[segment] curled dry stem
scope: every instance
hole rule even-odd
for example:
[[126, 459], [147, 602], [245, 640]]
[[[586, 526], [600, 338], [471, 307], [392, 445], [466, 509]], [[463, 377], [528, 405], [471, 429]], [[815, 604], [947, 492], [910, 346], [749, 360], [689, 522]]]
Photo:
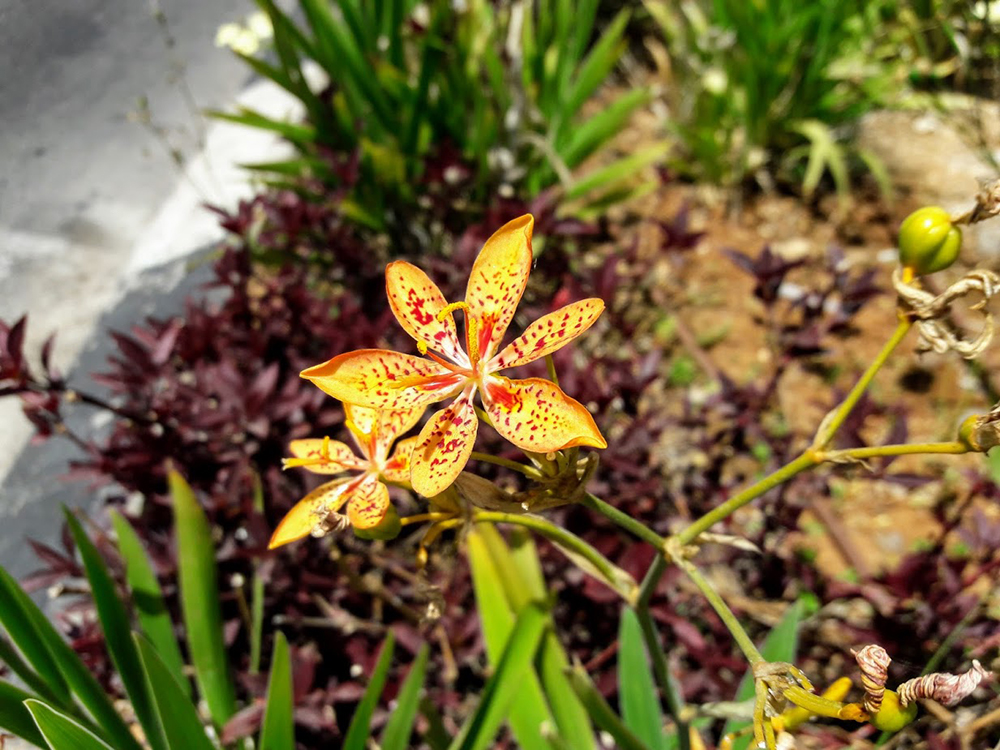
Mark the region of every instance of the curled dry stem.
[[[969, 360], [982, 353], [988, 346], [994, 334], [994, 321], [986, 306], [990, 299], [1000, 291], [1000, 276], [990, 270], [980, 269], [972, 271], [938, 295], [925, 291], [915, 284], [907, 283], [900, 267], [893, 272], [892, 280], [902, 312], [914, 318], [920, 332], [918, 350], [942, 353], [952, 350]], [[971, 306], [972, 310], [980, 312], [984, 319], [983, 327], [973, 338], [967, 339], [955, 332], [948, 318], [952, 303], [973, 294], [980, 294], [983, 299]]]

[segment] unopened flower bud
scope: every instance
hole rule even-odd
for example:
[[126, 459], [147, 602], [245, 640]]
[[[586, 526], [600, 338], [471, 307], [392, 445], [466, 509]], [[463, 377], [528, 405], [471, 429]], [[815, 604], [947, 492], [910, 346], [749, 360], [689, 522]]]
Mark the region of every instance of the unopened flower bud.
[[401, 532], [401, 524], [399, 515], [394, 506], [390, 504], [387, 509], [385, 514], [379, 523], [372, 527], [365, 529], [354, 528], [354, 532], [357, 537], [362, 539], [377, 540], [388, 540], [395, 539]]
[[952, 265], [958, 256], [962, 239], [961, 230], [952, 223], [949, 213], [940, 207], [931, 206], [919, 209], [908, 216], [901, 224], [898, 241], [900, 260], [904, 268], [909, 268], [917, 275], [923, 275], [942, 270]]

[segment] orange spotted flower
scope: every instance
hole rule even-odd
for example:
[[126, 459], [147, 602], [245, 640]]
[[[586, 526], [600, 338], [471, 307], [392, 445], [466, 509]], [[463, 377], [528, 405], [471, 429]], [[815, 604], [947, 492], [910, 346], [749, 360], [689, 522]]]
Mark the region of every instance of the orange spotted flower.
[[[414, 426], [424, 412], [424, 407], [390, 411], [382, 411], [345, 404], [346, 424], [362, 456], [361, 458], [345, 443], [325, 438], [295, 440], [289, 445], [294, 458], [283, 459], [284, 468], [301, 467], [318, 474], [360, 473], [322, 484], [297, 503], [279, 524], [268, 545], [271, 549], [302, 538], [312, 533], [319, 535], [332, 528], [350, 526], [363, 531], [377, 527], [390, 509], [390, 499], [384, 482], [405, 483], [409, 481], [411, 452], [417, 438], [402, 440], [391, 457], [389, 452], [397, 438]], [[337, 512], [347, 503], [347, 517]]]
[[[435, 284], [421, 269], [401, 260], [389, 264], [386, 273], [387, 296], [397, 320], [427, 357], [376, 349], [348, 352], [301, 372], [321, 389], [339, 400], [378, 409], [413, 409], [457, 395], [456, 400], [429, 419], [420, 434], [411, 458], [411, 485], [424, 496], [434, 496], [450, 486], [468, 462], [478, 430], [473, 396], [478, 392], [494, 427], [505, 438], [523, 450], [546, 453], [575, 446], [606, 447], [606, 442], [588, 411], [549, 380], [538, 378], [513, 380], [498, 374], [501, 370], [529, 363], [559, 349], [589, 328], [604, 310], [604, 301], [594, 298], [572, 303], [533, 322], [524, 333], [497, 352], [524, 291], [532, 262], [531, 237], [534, 218], [528, 214], [506, 224], [488, 239], [473, 266], [464, 301], [449, 304]], [[453, 312], [460, 310], [465, 314], [465, 348], [460, 344]]]

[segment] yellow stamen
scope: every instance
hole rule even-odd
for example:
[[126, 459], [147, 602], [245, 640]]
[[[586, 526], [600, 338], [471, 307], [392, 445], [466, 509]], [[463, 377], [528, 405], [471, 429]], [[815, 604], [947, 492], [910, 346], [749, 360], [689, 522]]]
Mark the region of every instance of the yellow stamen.
[[479, 361], [479, 322], [477, 318], [470, 314], [470, 309], [468, 303], [461, 301], [448, 304], [437, 313], [436, 318], [440, 323], [448, 315], [453, 315], [454, 311], [458, 310], [462, 310], [466, 313], [467, 335], [467, 342], [468, 354], [474, 367]]
[[324, 436], [319, 457], [287, 458], [282, 459], [282, 469], [320, 465], [332, 461], [329, 450], [330, 442], [329, 436]]
[[421, 341], [417, 341], [416, 343], [418, 351], [422, 355], [426, 355], [428, 351], [428, 346], [425, 342]]

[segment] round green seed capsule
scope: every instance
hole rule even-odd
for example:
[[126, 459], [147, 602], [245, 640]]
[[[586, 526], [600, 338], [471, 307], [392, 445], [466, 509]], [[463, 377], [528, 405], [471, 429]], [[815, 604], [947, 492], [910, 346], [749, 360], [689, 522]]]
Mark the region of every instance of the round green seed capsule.
[[952, 265], [957, 258], [960, 250], [962, 238], [961, 230], [952, 224], [949, 213], [940, 207], [932, 206], [919, 209], [908, 216], [901, 224], [898, 243], [901, 263], [904, 267], [912, 269], [914, 275], [923, 275], [939, 271]]
[[905, 708], [901, 706], [896, 691], [886, 689], [883, 697], [881, 706], [878, 712], [870, 718], [870, 723], [881, 731], [898, 732], [914, 720], [917, 714], [918, 706], [916, 702], [908, 704]]
[[390, 540], [395, 538], [400, 534], [401, 528], [400, 518], [394, 506], [390, 504], [382, 520], [376, 526], [366, 529], [354, 528], [355, 536], [362, 539], [377, 540]]

